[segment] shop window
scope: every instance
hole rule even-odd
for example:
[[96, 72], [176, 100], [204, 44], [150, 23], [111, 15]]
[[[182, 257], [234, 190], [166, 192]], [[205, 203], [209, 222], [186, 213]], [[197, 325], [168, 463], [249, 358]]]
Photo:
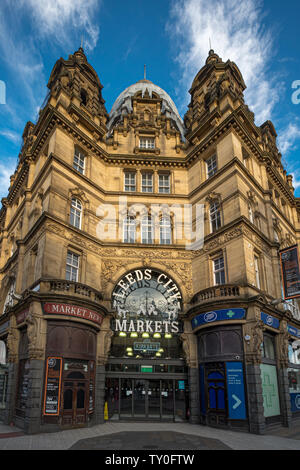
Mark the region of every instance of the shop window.
[[66, 389], [64, 393], [64, 407], [63, 405], [64, 410], [68, 410], [72, 409], [73, 391], [72, 389]]
[[219, 355], [220, 353], [220, 346], [219, 335], [216, 333], [211, 333], [206, 335], [206, 356], [212, 356]]
[[289, 362], [293, 364], [297, 364], [300, 365], [300, 343], [297, 339], [296, 341], [291, 341], [289, 344], [288, 355], [289, 353]]
[[261, 344], [262, 356], [263, 358], [268, 359], [275, 360], [275, 353], [274, 338], [270, 336], [266, 335], [264, 335], [264, 339], [262, 345]]

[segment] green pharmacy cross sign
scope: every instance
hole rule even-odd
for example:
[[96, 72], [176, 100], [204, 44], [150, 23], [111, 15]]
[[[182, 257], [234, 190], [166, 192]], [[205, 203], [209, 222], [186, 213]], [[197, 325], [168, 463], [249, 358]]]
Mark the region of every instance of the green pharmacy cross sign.
[[223, 309], [219, 310], [211, 311], [197, 315], [196, 317], [192, 319], [192, 328], [194, 329], [202, 325], [227, 320], [239, 320], [245, 318], [246, 310], [244, 309], [232, 308], [234, 309]]

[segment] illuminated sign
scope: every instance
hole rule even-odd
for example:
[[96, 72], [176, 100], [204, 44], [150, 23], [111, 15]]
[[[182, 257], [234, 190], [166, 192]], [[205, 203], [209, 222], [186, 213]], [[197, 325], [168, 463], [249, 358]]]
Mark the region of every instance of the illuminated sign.
[[152, 269], [146, 268], [132, 271], [123, 276], [116, 286], [112, 294], [112, 308], [118, 313], [113, 327], [115, 331], [125, 332], [170, 333], [178, 333], [180, 329], [178, 319], [178, 315], [181, 310], [182, 295], [177, 285], [171, 278], [164, 274]]

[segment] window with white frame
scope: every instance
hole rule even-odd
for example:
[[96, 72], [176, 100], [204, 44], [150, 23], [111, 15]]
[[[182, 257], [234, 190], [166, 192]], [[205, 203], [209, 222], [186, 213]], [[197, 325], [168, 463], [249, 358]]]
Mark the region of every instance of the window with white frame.
[[155, 138], [153, 137], [140, 137], [139, 142], [139, 148], [142, 149], [155, 149]]
[[254, 213], [253, 208], [251, 203], [249, 203], [248, 207], [248, 211], [249, 219], [252, 224], [254, 224]]
[[153, 175], [152, 173], [144, 172], [146, 173], [142, 173], [142, 192], [153, 192]]
[[79, 264], [80, 256], [70, 251], [67, 252], [66, 273], [66, 280], [78, 282], [79, 272]]
[[171, 219], [169, 215], [164, 214], [160, 219], [160, 244], [167, 245], [171, 244], [172, 242], [172, 232]]
[[80, 201], [76, 198], [72, 198], [71, 204], [70, 215], [70, 224], [75, 227], [79, 229], [81, 229], [82, 211], [82, 205]]
[[256, 287], [260, 289], [261, 287], [260, 267], [260, 261], [259, 256], [255, 255], [254, 256], [254, 261], [255, 279]]
[[212, 156], [206, 160], [207, 174], [207, 178], [209, 178], [213, 176], [217, 171], [217, 157], [218, 156], [214, 155]]
[[141, 242], [146, 244], [150, 244], [153, 243], [154, 235], [154, 229], [152, 217], [149, 215], [142, 217], [141, 224]]
[[216, 201], [210, 204], [210, 215], [211, 231], [214, 232], [218, 230], [221, 226], [221, 212], [220, 205], [218, 201]]
[[225, 268], [224, 259], [223, 255], [219, 257], [214, 259], [213, 261], [214, 281], [215, 285], [221, 285], [225, 284]]
[[136, 191], [136, 173], [134, 172], [130, 172], [126, 171], [124, 174], [124, 191], [128, 192], [132, 192]]
[[135, 217], [131, 216], [128, 216], [124, 219], [123, 224], [123, 239], [124, 243], [135, 243], [136, 239], [136, 221]]
[[78, 171], [79, 173], [84, 174], [85, 170], [85, 156], [80, 149], [76, 148], [75, 147], [75, 151], [73, 165], [74, 169]]
[[170, 175], [168, 174], [159, 174], [158, 177], [158, 187], [159, 193], [170, 193]]

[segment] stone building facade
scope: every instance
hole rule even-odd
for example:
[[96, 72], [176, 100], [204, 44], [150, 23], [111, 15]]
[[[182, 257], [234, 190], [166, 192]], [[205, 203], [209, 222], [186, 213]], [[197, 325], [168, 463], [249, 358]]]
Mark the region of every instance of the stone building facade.
[[294, 195], [292, 178], [283, 167], [276, 143], [276, 132], [270, 120], [258, 127], [244, 100], [245, 83], [237, 66], [231, 61], [224, 62], [211, 50], [205, 64], [194, 79], [190, 90], [191, 100], [183, 121], [167, 92], [145, 79], [128, 87], [117, 99], [109, 115], [106, 109], [100, 81], [81, 48], [66, 60], [61, 58], [55, 64], [48, 83], [49, 93], [36, 125], [28, 121], [25, 127], [19, 162], [0, 212], [0, 415], [5, 423], [14, 423], [29, 433], [97, 424], [107, 419], [145, 419], [187, 421], [263, 434], [270, 425], [292, 426], [299, 415], [300, 405], [300, 363], [299, 354], [300, 319], [297, 299], [282, 304], [282, 278], [279, 261], [279, 250], [299, 245], [300, 202]]

